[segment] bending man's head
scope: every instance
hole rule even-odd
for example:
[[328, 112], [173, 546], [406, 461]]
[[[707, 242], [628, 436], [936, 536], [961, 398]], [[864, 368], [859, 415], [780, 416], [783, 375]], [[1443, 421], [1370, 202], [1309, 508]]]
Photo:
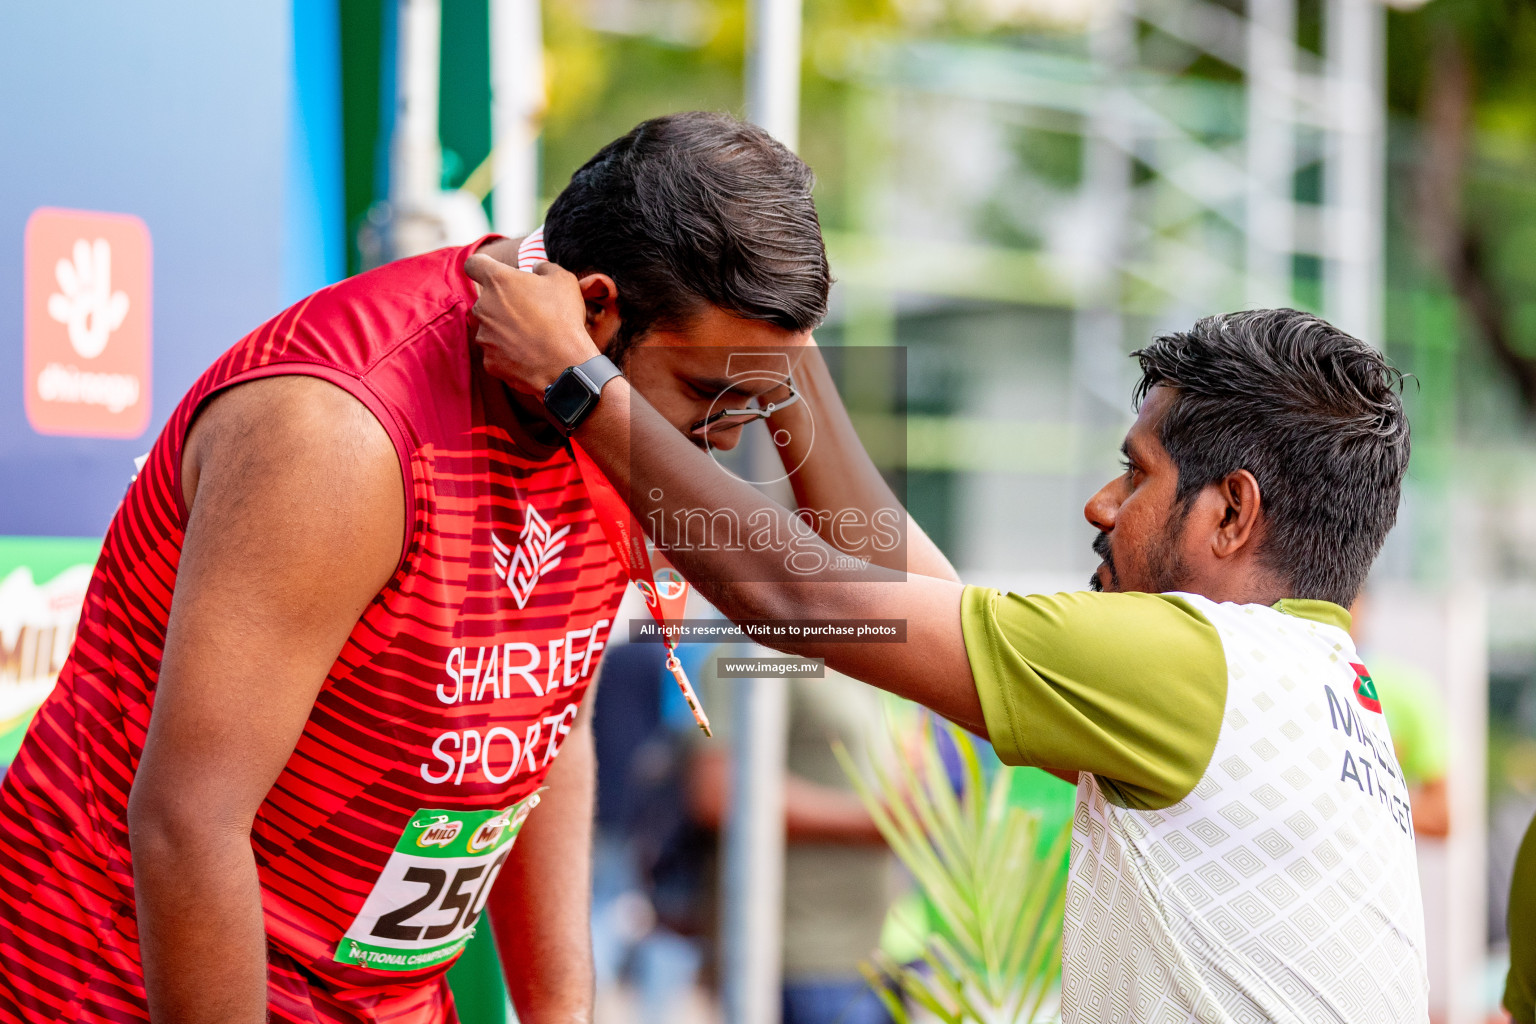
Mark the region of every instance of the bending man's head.
[[619, 361], [635, 341], [652, 329], [685, 327], [710, 305], [741, 319], [762, 321], [794, 333], [810, 332], [825, 318], [831, 278], [812, 192], [815, 177], [805, 163], [760, 128], [721, 113], [687, 112], [647, 120], [603, 148], [576, 173], [549, 210], [544, 227], [549, 258], [576, 274], [603, 273], [616, 282], [621, 321], [609, 355]]
[[[702, 418], [716, 405], [745, 404], [748, 394], [719, 397], [730, 350], [769, 348], [788, 351], [804, 344], [826, 315], [831, 278], [812, 194], [813, 174], [801, 160], [761, 129], [723, 114], [690, 112], [647, 120], [605, 147], [574, 174], [545, 217], [545, 241], [550, 259], [579, 276], [588, 301], [588, 327], [598, 345], [624, 369], [655, 407], [680, 427]], [[641, 362], [632, 358], [635, 347], [655, 342], [657, 350]], [[732, 445], [736, 430], [712, 438], [718, 448]]]
[[1259, 310], [1205, 318], [1188, 331], [1164, 335], [1135, 354], [1143, 371], [1135, 393], [1139, 417], [1126, 439], [1127, 471], [1091, 499], [1084, 513], [1101, 532], [1093, 545], [1104, 561], [1092, 580], [1097, 589], [1154, 591], [1189, 590], [1229, 600], [1247, 592], [1326, 600], [1349, 607], [1396, 518], [1402, 480], [1409, 458], [1409, 427], [1399, 398], [1402, 377], [1376, 350], [1314, 316], [1290, 310]]

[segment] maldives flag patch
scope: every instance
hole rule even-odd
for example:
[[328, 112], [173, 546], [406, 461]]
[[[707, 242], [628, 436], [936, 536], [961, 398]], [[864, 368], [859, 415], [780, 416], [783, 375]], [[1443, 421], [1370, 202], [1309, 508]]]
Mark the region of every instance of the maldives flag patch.
[[1367, 710], [1380, 714], [1382, 710], [1378, 695], [1370, 673], [1364, 665], [1351, 662], [1351, 666], [1357, 677], [1354, 684], [1354, 690], [1358, 703]]

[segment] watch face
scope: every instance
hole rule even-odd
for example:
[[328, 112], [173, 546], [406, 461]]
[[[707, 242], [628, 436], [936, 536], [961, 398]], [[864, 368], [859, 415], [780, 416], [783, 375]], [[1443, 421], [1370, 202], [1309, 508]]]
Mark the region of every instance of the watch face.
[[555, 420], [567, 429], [573, 429], [596, 401], [596, 396], [585, 381], [568, 368], [549, 389], [545, 397], [545, 408]]

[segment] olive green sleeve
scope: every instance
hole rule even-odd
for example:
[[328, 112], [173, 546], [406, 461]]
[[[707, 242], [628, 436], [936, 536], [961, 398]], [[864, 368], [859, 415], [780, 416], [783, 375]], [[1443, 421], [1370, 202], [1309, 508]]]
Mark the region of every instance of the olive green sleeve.
[[1510, 964], [1503, 1001], [1515, 1024], [1536, 1024], [1536, 819], [1533, 820], [1517, 853], [1513, 874], [1507, 917]]
[[1064, 771], [1087, 771], [1099, 776], [1110, 797], [1130, 808], [1157, 809], [1182, 801], [1204, 774], [1218, 739], [1226, 702], [1228, 666], [1216, 628], [1186, 599], [1171, 595], [1076, 593], [1024, 596], [967, 586], [962, 598], [962, 626], [969, 658], [992, 744], [1004, 762]]

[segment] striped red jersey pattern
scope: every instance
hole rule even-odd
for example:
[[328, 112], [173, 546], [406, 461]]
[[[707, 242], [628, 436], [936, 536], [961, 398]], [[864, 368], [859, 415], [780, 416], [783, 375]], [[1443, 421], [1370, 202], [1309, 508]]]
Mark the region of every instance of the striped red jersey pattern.
[[0, 1021], [139, 1022], [148, 1019], [136, 930], [126, 804], [149, 722], [186, 519], [179, 476], [183, 441], [192, 419], [209, 397], [234, 384], [278, 374], [316, 375], [350, 392], [373, 412], [396, 444], [406, 486], [408, 533], [399, 569], [359, 620], [328, 676], [292, 757], [260, 809], [252, 833], [269, 941], [269, 1007], [274, 1022], [455, 1020], [444, 975], [449, 958], [423, 969], [385, 971], [338, 962], [338, 947], [418, 809], [503, 809], [540, 787], [591, 678], [625, 585], [568, 448], [540, 448], [519, 426], [502, 385], [485, 375], [468, 340], [468, 314], [475, 298], [461, 265], [478, 244], [400, 261], [322, 290], [264, 324], [220, 357], [177, 407], [112, 521], [87, 597], [75, 647], [0, 790]]

